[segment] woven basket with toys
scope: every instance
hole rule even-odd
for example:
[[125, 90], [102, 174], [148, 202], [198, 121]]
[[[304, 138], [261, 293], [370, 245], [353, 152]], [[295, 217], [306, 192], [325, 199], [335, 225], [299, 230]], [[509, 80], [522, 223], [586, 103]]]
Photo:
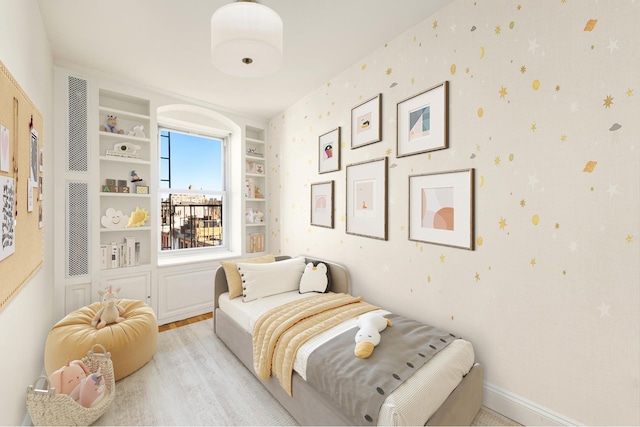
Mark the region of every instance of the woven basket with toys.
[[[115, 384], [113, 367], [110, 355], [101, 344], [95, 344], [83, 359], [69, 362], [48, 377], [42, 376], [36, 379], [35, 383], [27, 388], [26, 399], [26, 406], [34, 426], [51, 425], [86, 426], [92, 424], [103, 415], [115, 397]], [[44, 382], [44, 389], [36, 388], [39, 382]], [[100, 349], [101, 353], [93, 352], [96, 347]]]

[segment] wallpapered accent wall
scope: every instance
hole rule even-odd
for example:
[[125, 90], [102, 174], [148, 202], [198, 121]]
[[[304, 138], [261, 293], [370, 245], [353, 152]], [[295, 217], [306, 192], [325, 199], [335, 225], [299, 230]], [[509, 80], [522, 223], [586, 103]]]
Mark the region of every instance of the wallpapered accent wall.
[[[475, 343], [476, 358], [486, 366], [486, 383], [558, 415], [584, 424], [640, 424], [640, 174], [640, 37], [636, 27], [640, 19], [640, 2], [631, 0], [459, 1], [360, 59], [354, 57], [354, 65], [270, 121], [269, 144], [271, 209], [270, 222], [275, 251], [290, 255], [311, 254], [343, 263], [350, 268], [354, 294], [387, 308], [446, 329]], [[475, 251], [408, 241], [408, 175], [475, 168]], [[389, 240], [381, 241], [345, 234], [345, 165], [388, 155], [389, 159]], [[396, 103], [444, 81], [449, 81], [449, 149], [401, 158], [396, 157]], [[351, 109], [378, 93], [383, 93], [382, 141], [351, 150]], [[335, 179], [335, 229], [310, 226], [310, 184]], [[339, 125], [342, 129], [341, 170], [318, 175], [318, 137]]]

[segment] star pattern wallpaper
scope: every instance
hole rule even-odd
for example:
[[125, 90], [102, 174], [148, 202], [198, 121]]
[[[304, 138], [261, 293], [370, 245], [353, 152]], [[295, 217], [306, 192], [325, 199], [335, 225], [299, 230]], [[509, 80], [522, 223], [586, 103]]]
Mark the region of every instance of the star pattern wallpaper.
[[[473, 342], [477, 360], [485, 365], [485, 384], [557, 415], [563, 420], [591, 425], [640, 425], [640, 71], [639, 1], [631, 0], [457, 1], [369, 54], [270, 121], [268, 143], [271, 242], [276, 251], [288, 255], [309, 254], [341, 263], [351, 269], [352, 293], [397, 312], [446, 329]], [[475, 169], [474, 251], [408, 240], [408, 176], [469, 168]], [[388, 156], [388, 241], [346, 234], [345, 165]], [[397, 158], [397, 104], [444, 81], [449, 81], [449, 148]], [[351, 150], [351, 109], [381, 92], [382, 96], [382, 141]], [[335, 180], [335, 228], [329, 229], [310, 226], [310, 185], [326, 180]], [[339, 126], [342, 130], [340, 170], [318, 175], [318, 137]]]

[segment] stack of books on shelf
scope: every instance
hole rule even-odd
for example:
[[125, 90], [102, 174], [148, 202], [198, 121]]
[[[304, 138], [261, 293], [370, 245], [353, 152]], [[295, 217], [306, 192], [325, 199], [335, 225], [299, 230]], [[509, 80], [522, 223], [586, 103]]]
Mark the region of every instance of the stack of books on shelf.
[[113, 242], [109, 244], [101, 245], [101, 269], [108, 269], [126, 267], [139, 265], [140, 261], [140, 242], [136, 241], [134, 237], [125, 237], [125, 242]]
[[141, 159], [141, 155], [137, 153], [128, 152], [124, 151], [108, 150], [106, 150], [106, 155], [112, 157], [128, 158], [133, 159]]
[[264, 252], [264, 233], [252, 233], [247, 236], [247, 252], [251, 253], [256, 252]]

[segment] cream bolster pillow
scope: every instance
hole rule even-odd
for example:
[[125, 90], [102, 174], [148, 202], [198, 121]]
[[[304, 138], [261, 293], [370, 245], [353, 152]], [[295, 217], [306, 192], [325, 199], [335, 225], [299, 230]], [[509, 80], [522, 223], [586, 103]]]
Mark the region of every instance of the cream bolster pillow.
[[252, 258], [229, 261], [221, 261], [220, 263], [225, 272], [229, 291], [229, 300], [243, 295], [242, 286], [242, 281], [237, 269], [237, 263], [275, 263], [275, 255], [271, 254], [268, 254], [263, 256]]
[[238, 263], [237, 268], [242, 280], [244, 302], [252, 301], [260, 298], [299, 289], [300, 281], [305, 268], [305, 261], [304, 257], [296, 257], [287, 260], [270, 263]]

